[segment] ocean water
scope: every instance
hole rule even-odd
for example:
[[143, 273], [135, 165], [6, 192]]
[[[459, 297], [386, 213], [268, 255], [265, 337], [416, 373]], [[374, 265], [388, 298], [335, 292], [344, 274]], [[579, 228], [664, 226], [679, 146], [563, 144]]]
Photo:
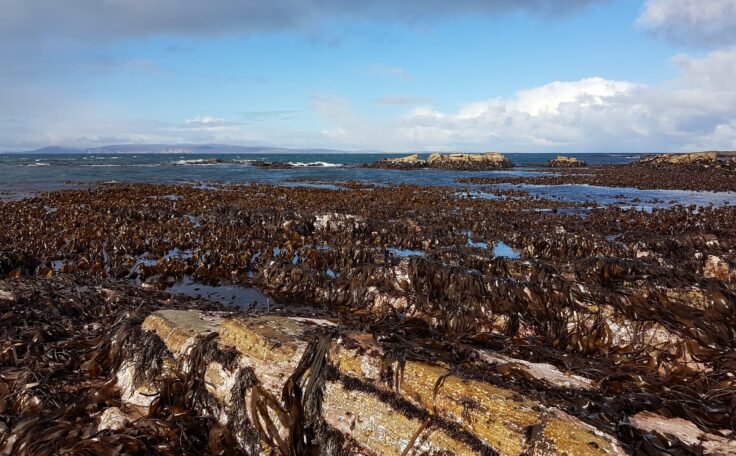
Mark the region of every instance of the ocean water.
[[[408, 184], [453, 186], [471, 190], [476, 186], [456, 183], [456, 179], [470, 176], [527, 175], [553, 172], [542, 168], [516, 168], [509, 170], [470, 172], [435, 170], [404, 171], [360, 168], [360, 166], [383, 158], [406, 155], [397, 154], [336, 153], [330, 154], [67, 154], [0, 154], [0, 199], [16, 199], [30, 196], [37, 192], [82, 187], [101, 182], [150, 183], [248, 183], [253, 182], [331, 188], [339, 188], [339, 182], [351, 180], [380, 185]], [[645, 210], [675, 203], [705, 205], [736, 204], [736, 194], [728, 192], [697, 192], [596, 187], [581, 185], [547, 186], [506, 185], [501, 187], [528, 190], [531, 194], [573, 202], [592, 201], [602, 204], [634, 205], [633, 200], [638, 198], [637, 206]], [[635, 154], [571, 154], [591, 164], [625, 164], [640, 158]], [[556, 154], [506, 154], [517, 165], [542, 164]], [[285, 162], [295, 165], [293, 169], [273, 169], [251, 166], [254, 160]], [[210, 159], [223, 159], [226, 163], [206, 164]]]

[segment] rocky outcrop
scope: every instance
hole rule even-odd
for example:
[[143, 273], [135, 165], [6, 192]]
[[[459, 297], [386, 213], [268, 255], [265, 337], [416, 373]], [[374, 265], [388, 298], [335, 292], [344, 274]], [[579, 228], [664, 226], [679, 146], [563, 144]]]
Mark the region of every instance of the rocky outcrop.
[[419, 158], [418, 154], [413, 154], [404, 157], [392, 158], [386, 158], [372, 164], [371, 167], [394, 169], [418, 169], [427, 167], [427, 162]]
[[547, 162], [547, 166], [551, 167], [562, 168], [579, 167], [583, 167], [587, 166], [587, 163], [574, 157], [569, 157], [560, 155]]
[[[290, 448], [317, 445], [331, 455], [347, 449], [350, 453], [395, 455], [414, 454], [532, 454], [609, 455], [624, 454], [615, 439], [557, 408], [548, 406], [509, 390], [482, 381], [469, 378], [433, 362], [394, 356], [374, 335], [357, 331], [341, 330], [331, 321], [319, 318], [271, 316], [250, 317], [195, 311], [162, 310], [152, 314], [143, 322], [143, 328], [166, 345], [160, 356], [170, 358], [158, 364], [164, 366], [157, 375], [181, 378], [198, 369], [209, 407], [203, 412], [223, 424], [229, 423], [241, 445], [248, 446], [254, 435], [259, 439], [258, 446], [290, 454]], [[154, 405], [156, 384], [167, 384], [149, 376], [149, 381], [134, 385], [133, 378], [145, 378], [135, 371], [140, 362], [134, 355], [116, 377], [123, 392], [123, 401], [144, 408]], [[568, 388], [589, 388], [585, 379], [565, 376], [552, 366], [517, 362], [506, 357], [486, 354], [492, 360], [511, 369], [524, 369], [552, 382], [564, 379]], [[203, 352], [204, 345], [210, 350], [229, 351], [238, 357], [217, 356]], [[217, 341], [217, 345], [206, 345], [207, 341]]]
[[433, 153], [426, 160], [420, 159], [416, 153], [405, 157], [395, 158], [388, 158], [372, 163], [369, 167], [393, 169], [412, 169], [429, 168], [453, 170], [487, 170], [509, 168], [513, 167], [513, 163], [505, 156], [499, 153], [487, 153], [483, 154], [463, 153], [442, 154], [438, 153]]
[[513, 163], [508, 158], [502, 154], [498, 153], [472, 154], [462, 153], [444, 154], [434, 153], [429, 156], [427, 163], [430, 168], [434, 168], [460, 170], [483, 170], [509, 168], [513, 167]]
[[666, 154], [649, 155], [642, 158], [636, 163], [650, 165], [665, 165], [669, 164], [680, 165], [700, 165], [717, 164], [722, 159], [730, 159], [731, 162], [736, 156], [736, 152], [727, 152], [709, 151], [707, 152], [702, 152], [675, 154], [670, 153]]

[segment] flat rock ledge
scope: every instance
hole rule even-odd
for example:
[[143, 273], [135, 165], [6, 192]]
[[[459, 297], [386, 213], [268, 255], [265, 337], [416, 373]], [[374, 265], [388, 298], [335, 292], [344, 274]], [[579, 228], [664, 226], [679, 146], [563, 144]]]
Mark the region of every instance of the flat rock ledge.
[[[141, 326], [149, 337], [155, 334], [163, 343], [159, 363], [151, 363], [152, 353], [142, 353], [125, 362], [116, 376], [123, 401], [144, 411], [155, 402], [163, 377], [178, 378], [199, 371], [211, 405], [201, 412], [232, 428], [240, 445], [267, 454], [271, 452], [296, 454], [310, 444], [319, 446], [323, 454], [363, 454], [410, 455], [422, 454], [581, 455], [626, 454], [615, 439], [570, 415], [512, 391], [480, 381], [459, 377], [443, 365], [423, 361], [397, 360], [369, 333], [346, 330], [325, 319], [275, 316], [249, 316], [187, 310], [160, 310], [147, 317]], [[564, 374], [552, 365], [528, 363], [488, 353], [482, 357], [528, 371], [530, 375], [570, 388], [592, 388], [585, 379]], [[135, 371], [146, 365], [163, 365], [154, 377]], [[208, 355], [203, 347], [220, 352], [220, 356]]]

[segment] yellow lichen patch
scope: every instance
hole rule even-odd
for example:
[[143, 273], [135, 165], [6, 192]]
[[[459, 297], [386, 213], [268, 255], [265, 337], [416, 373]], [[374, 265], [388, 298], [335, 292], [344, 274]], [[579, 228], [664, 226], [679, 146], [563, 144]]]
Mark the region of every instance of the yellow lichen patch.
[[[373, 396], [364, 392], [346, 390], [343, 386], [337, 383], [328, 383], [325, 390], [323, 408], [330, 411], [325, 417], [327, 423], [349, 436], [356, 442], [372, 450], [377, 454], [388, 455], [400, 455], [423, 424], [422, 420], [409, 418]], [[429, 426], [417, 438], [410, 454], [438, 453], [461, 455], [472, 455], [476, 454], [469, 446], [433, 426]]]
[[304, 322], [284, 317], [258, 317], [260, 318], [226, 320], [222, 325], [220, 331], [220, 338], [222, 346], [231, 346], [250, 357], [263, 361], [284, 361], [292, 359], [298, 350], [303, 349], [307, 342], [303, 339], [305, 332], [311, 327]]
[[597, 432], [593, 428], [573, 419], [564, 413], [558, 411], [548, 416], [543, 433], [545, 439], [550, 440], [559, 451], [563, 451], [570, 456], [582, 456], [593, 455], [614, 454], [622, 450], [604, 438]]
[[217, 331], [222, 319], [219, 315], [208, 315], [196, 310], [160, 310], [152, 314], [145, 319], [142, 325], [143, 330], [156, 332], [172, 353], [182, 353], [191, 347], [197, 338]]
[[[401, 391], [411, 400], [442, 417], [457, 423], [503, 454], [513, 455], [521, 453], [527, 444], [526, 432], [529, 427], [541, 423], [546, 423], [544, 438], [550, 440], [556, 452], [572, 454], [609, 454], [614, 447], [604, 439], [592, 434], [592, 429], [578, 420], [555, 409], [547, 409], [540, 404], [508, 390], [475, 380], [466, 380], [448, 374], [448, 370], [441, 367], [415, 362], [407, 362], [401, 384]], [[578, 453], [582, 448], [587, 452]]]

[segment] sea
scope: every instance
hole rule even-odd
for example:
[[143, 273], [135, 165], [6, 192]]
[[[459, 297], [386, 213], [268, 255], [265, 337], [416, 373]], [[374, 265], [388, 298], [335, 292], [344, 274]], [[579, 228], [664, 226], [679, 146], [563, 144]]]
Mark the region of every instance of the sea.
[[[457, 183], [458, 178], [509, 175], [529, 176], [553, 173], [553, 170], [528, 165], [543, 164], [556, 155], [535, 153], [506, 154], [514, 164], [526, 166], [507, 170], [465, 172], [442, 170], [420, 170], [404, 171], [365, 168], [361, 166], [387, 157], [399, 157], [407, 154], [351, 153], [312, 154], [308, 153], [190, 154], [56, 154], [0, 153], [0, 200], [28, 198], [39, 192], [86, 187], [100, 183], [168, 183], [206, 186], [210, 184], [257, 183], [339, 189], [342, 182], [356, 181], [378, 185], [392, 185], [407, 184], [452, 186], [468, 197], [498, 198], [497, 194], [487, 191], [490, 187]], [[613, 204], [645, 210], [678, 204], [702, 206], [736, 204], [736, 192], [702, 192], [671, 190], [643, 190], [582, 185], [518, 185], [502, 184], [497, 187], [526, 190], [534, 196], [578, 203], [591, 202], [601, 205]], [[626, 164], [641, 158], [636, 154], [568, 154], [591, 164]], [[253, 166], [253, 161], [282, 162], [292, 164], [295, 168], [277, 169]], [[211, 163], [211, 159], [222, 159], [224, 163]]]

